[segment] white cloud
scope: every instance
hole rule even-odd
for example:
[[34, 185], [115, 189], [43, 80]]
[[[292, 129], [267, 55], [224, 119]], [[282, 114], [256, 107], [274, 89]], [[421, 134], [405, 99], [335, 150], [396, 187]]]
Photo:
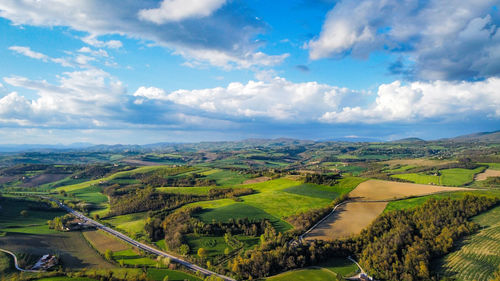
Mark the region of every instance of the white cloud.
[[417, 121], [426, 119], [437, 118], [443, 121], [449, 119], [460, 120], [464, 118], [476, 117], [500, 119], [500, 78], [490, 78], [484, 81], [472, 82], [449, 82], [445, 81], [423, 82], [415, 82], [403, 86], [399, 80], [389, 84], [384, 84], [379, 87], [375, 102], [368, 107], [345, 107], [340, 111], [331, 111], [325, 113], [319, 120], [330, 123], [343, 123], [347, 122], [358, 123], [377, 123]]
[[138, 15], [141, 20], [149, 21], [158, 24], [162, 24], [168, 22], [180, 21], [191, 18], [199, 18], [208, 16], [225, 4], [226, 0], [206, 0], [202, 1], [196, 0], [163, 0], [159, 8], [149, 9], [144, 9], [139, 11]]
[[[236, 2], [230, 2], [234, 9], [220, 9], [217, 13], [213, 13], [218, 5], [223, 5], [223, 0], [191, 1], [197, 5], [186, 5], [184, 1], [176, 0], [162, 2], [169, 5], [182, 6], [183, 12], [175, 12], [176, 17], [188, 17], [192, 20], [170, 22], [166, 22], [160, 25], [139, 19], [138, 15], [139, 11], [156, 13], [157, 5], [149, 1], [116, 0], [104, 1], [95, 0], [75, 1], [48, 0], [44, 1], [26, 0], [2, 0], [0, 4], [0, 16], [9, 19], [16, 25], [55, 26], [68, 26], [74, 30], [86, 32], [90, 35], [80, 38], [89, 45], [98, 48], [120, 48], [124, 44], [118, 40], [102, 40], [103, 36], [110, 35], [117, 35], [140, 40], [148, 46], [153, 45], [159, 45], [165, 47], [182, 56], [188, 60], [187, 65], [196, 66], [206, 64], [210, 64], [228, 69], [236, 67], [241, 68], [249, 68], [257, 66], [268, 66], [280, 63], [288, 55], [268, 55], [258, 51], [261, 43], [255, 41], [255, 36], [263, 32], [266, 25], [256, 18], [249, 9], [237, 9], [243, 4]], [[207, 13], [197, 10], [206, 5], [213, 12], [210, 16], [198, 17]], [[162, 19], [164, 10], [160, 7], [157, 16]], [[169, 18], [173, 17], [173, 10], [166, 13]]]
[[304, 122], [313, 121], [321, 116], [321, 112], [336, 108], [342, 97], [351, 93], [348, 89], [335, 87], [315, 82], [301, 83], [293, 83], [282, 78], [276, 77], [267, 81], [250, 81], [246, 84], [236, 83], [231, 83], [225, 88], [220, 87], [208, 89], [192, 90], [179, 90], [169, 93], [153, 87], [148, 88], [142, 87], [133, 95], [139, 98], [166, 101], [222, 116], [226, 116], [250, 118], [258, 117], [293, 122]]
[[50, 61], [61, 65], [65, 67], [72, 67], [72, 64], [65, 58], [52, 58], [42, 53], [34, 51], [29, 47], [23, 46], [12, 46], [8, 49], [15, 52], [28, 57], [46, 62]]
[[31, 48], [23, 46], [12, 46], [8, 49], [17, 53], [34, 59], [46, 61], [48, 60], [48, 56], [44, 54], [31, 50]]
[[458, 0], [403, 1], [393, 0], [379, 1], [375, 0], [345, 0], [337, 3], [327, 16], [319, 36], [306, 44], [311, 60], [332, 57], [340, 57], [350, 54], [359, 57], [366, 57], [372, 52], [385, 50], [401, 52], [407, 55], [409, 60], [415, 62], [414, 66], [408, 65], [409, 71], [422, 78], [436, 80], [456, 79], [461, 80], [476, 77], [488, 77], [500, 74], [500, 35], [497, 31], [500, 23], [498, 18], [489, 15], [494, 5], [499, 5], [497, 0], [464, 1]]
[[90, 36], [83, 37], [80, 39], [84, 42], [92, 46], [100, 48], [104, 48], [117, 49], [123, 47], [123, 43], [121, 41], [117, 40], [112, 40], [104, 41], [98, 40], [97, 35], [88, 35]]
[[101, 49], [95, 50], [90, 49], [92, 48], [87, 47], [83, 47], [79, 49], [78, 52], [83, 53], [91, 54], [92, 56], [101, 57], [109, 57], [109, 55], [106, 50]]
[[102, 70], [92, 69], [83, 71], [67, 72], [60, 77], [58, 86], [44, 81], [35, 81], [22, 77], [15, 76], [3, 78], [6, 83], [13, 86], [35, 91], [37, 98], [30, 100], [14, 92], [7, 95], [0, 100], [0, 119], [4, 122], [15, 120], [23, 120], [24, 124], [47, 126], [83, 126], [91, 124], [98, 118], [108, 118], [115, 117], [116, 111], [120, 109], [125, 93], [125, 89], [120, 82]]

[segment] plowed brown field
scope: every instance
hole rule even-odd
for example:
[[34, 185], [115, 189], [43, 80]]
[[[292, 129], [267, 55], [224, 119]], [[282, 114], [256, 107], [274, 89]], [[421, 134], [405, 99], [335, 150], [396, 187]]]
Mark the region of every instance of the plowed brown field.
[[[305, 239], [310, 240], [316, 239], [321, 240], [331, 240], [339, 238], [343, 238], [357, 234], [366, 227], [380, 214], [384, 211], [388, 201], [413, 196], [421, 196], [435, 193], [464, 190], [470, 190], [470, 188], [459, 188], [407, 183], [396, 182], [377, 180], [368, 180], [358, 185], [349, 195], [352, 201], [338, 207], [336, 211], [305, 236]], [[379, 201], [377, 202], [366, 202], [368, 201]]]

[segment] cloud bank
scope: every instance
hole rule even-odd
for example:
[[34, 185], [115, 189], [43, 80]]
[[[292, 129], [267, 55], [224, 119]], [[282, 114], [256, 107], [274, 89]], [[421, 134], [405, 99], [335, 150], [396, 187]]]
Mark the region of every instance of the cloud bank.
[[375, 51], [386, 51], [407, 55], [406, 72], [417, 78], [433, 80], [465, 80], [496, 76], [500, 73], [500, 34], [498, 30], [500, 18], [494, 7], [499, 2], [495, 0], [461, 1], [457, 0], [404, 1], [392, 0], [382, 1], [372, 0], [342, 0], [328, 14], [318, 37], [306, 43], [312, 60], [332, 57], [337, 58], [349, 55], [365, 58]]

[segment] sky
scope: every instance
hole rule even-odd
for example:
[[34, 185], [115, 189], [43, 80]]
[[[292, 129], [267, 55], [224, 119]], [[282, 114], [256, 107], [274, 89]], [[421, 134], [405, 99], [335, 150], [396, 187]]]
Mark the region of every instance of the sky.
[[101, 144], [143, 144], [161, 142], [188, 142], [288, 137], [315, 140], [368, 138], [390, 140], [412, 137], [435, 139], [483, 131], [500, 130], [500, 0], [461, 1], [457, 0], [273, 0], [91, 0], [79, 1], [57, 0], [1, 0], [0, 5], [0, 144], [68, 144], [82, 142]]

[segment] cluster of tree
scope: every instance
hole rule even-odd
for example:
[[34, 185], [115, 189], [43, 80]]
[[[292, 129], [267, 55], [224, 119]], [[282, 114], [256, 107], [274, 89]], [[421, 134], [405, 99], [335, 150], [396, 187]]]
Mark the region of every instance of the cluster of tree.
[[448, 253], [457, 239], [477, 230], [478, 225], [467, 219], [493, 206], [497, 200], [484, 197], [467, 196], [461, 200], [441, 199], [443, 200], [430, 199], [422, 206], [412, 210], [398, 211], [385, 214], [378, 218], [367, 230], [362, 232], [359, 239], [363, 241], [365, 245], [359, 256], [360, 262], [374, 277], [389, 280], [428, 280], [430, 276], [429, 266], [431, 259]]
[[150, 186], [143, 189], [136, 189], [120, 196], [110, 196], [110, 210], [109, 214], [112, 216], [153, 210], [166, 209], [174, 209], [186, 204], [202, 200], [203, 198], [197, 195], [183, 194], [171, 194], [155, 192]]
[[97, 179], [105, 177], [106, 175], [114, 173], [124, 169], [124, 167], [123, 167], [112, 165], [92, 164], [90, 165], [86, 165], [81, 172], [77, 173], [73, 176], [74, 178], [95, 179]]
[[144, 211], [157, 210], [165, 209], [170, 210], [175, 209], [185, 204], [201, 201], [225, 198], [235, 198], [239, 196], [252, 194], [254, 191], [249, 188], [216, 188], [210, 189], [208, 195], [200, 195], [156, 192], [152, 187], [144, 187], [140, 185], [132, 185], [122, 186], [115, 184], [105, 188], [103, 192], [110, 197], [110, 215], [120, 215]]
[[231, 219], [227, 222], [222, 222], [204, 223], [192, 215], [201, 211], [202, 207], [191, 207], [175, 211], [162, 220], [158, 217], [154, 218], [149, 217], [146, 221], [145, 230], [151, 240], [156, 241], [161, 239], [165, 239], [166, 244], [170, 250], [179, 250], [184, 243], [183, 237], [185, 234], [192, 233], [200, 235], [221, 236], [226, 234], [233, 235], [243, 234], [249, 236], [257, 236], [262, 235], [274, 229], [271, 223], [267, 220], [250, 220], [247, 218], [235, 220]]
[[68, 214], [65, 215], [60, 217], [56, 217], [52, 220], [48, 220], [47, 223], [49, 227], [49, 229], [53, 229], [59, 231], [65, 231], [66, 227], [65, 226], [68, 222], [69, 221], [74, 219], [74, 217], [72, 215]]
[[495, 205], [498, 200], [484, 197], [467, 196], [459, 200], [444, 199], [440, 200], [431, 199], [420, 207], [408, 210], [390, 212], [383, 215], [357, 237], [348, 239], [329, 242], [316, 241], [309, 244], [289, 243], [291, 238], [281, 234], [266, 233], [261, 242], [260, 248], [247, 251], [243, 254], [233, 259], [229, 264], [229, 269], [240, 278], [260, 278], [291, 269], [312, 265], [331, 257], [345, 257], [349, 255], [357, 256], [364, 268], [377, 279], [392, 280], [430, 280], [429, 266], [431, 259], [448, 253], [456, 240], [476, 230], [478, 226], [467, 219]]
[[318, 221], [324, 217], [333, 210], [329, 207], [324, 208], [312, 209], [305, 212], [290, 216], [286, 218], [287, 222], [294, 226], [294, 229], [301, 232], [305, 231], [314, 225]]
[[341, 178], [341, 174], [307, 174], [305, 177], [305, 183], [311, 183], [324, 185], [328, 185], [332, 186], [336, 184], [339, 179]]

